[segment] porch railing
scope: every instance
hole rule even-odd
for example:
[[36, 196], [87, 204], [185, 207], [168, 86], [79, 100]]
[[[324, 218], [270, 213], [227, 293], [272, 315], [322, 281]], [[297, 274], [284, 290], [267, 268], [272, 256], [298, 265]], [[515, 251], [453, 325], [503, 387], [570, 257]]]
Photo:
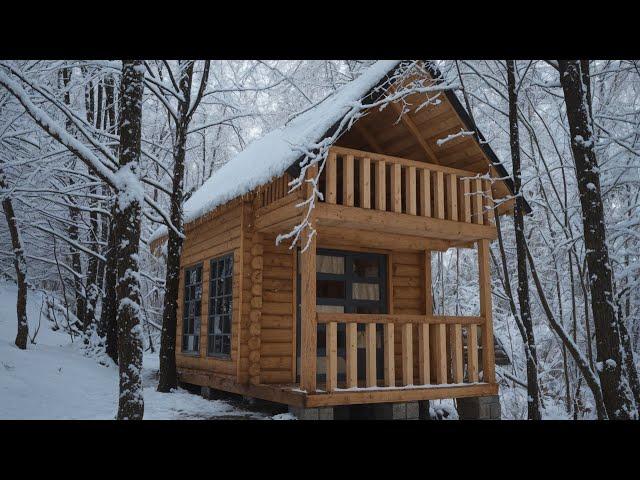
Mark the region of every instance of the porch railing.
[[493, 201], [490, 180], [478, 178], [477, 173], [395, 157], [340, 147], [331, 147], [326, 163], [320, 179], [320, 187], [326, 203], [413, 215], [485, 225], [493, 224]]
[[[317, 313], [317, 324], [326, 324], [326, 389], [329, 393], [338, 389], [338, 361], [337, 334], [338, 324], [345, 324], [346, 333], [345, 350], [346, 376], [345, 389], [380, 387], [402, 387], [411, 386], [474, 383], [479, 382], [479, 349], [493, 351], [493, 345], [484, 345], [479, 342], [479, 336], [483, 342], [493, 337], [483, 330], [488, 326], [484, 317], [439, 316], [433, 315], [353, 314]], [[366, 377], [364, 382], [358, 382], [357, 324], [365, 324], [365, 355]], [[376, 360], [377, 343], [376, 324], [383, 324], [384, 380], [379, 384]], [[396, 324], [401, 333], [400, 352], [401, 375], [396, 375], [396, 343], [395, 338]], [[414, 354], [414, 333], [418, 336], [418, 352]], [[487, 363], [484, 368], [493, 368]]]

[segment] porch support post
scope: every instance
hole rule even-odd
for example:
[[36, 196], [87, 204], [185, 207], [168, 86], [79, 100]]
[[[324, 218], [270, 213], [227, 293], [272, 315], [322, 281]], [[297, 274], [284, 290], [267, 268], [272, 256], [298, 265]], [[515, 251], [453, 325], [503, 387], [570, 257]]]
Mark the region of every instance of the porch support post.
[[[300, 357], [301, 361], [300, 384], [301, 389], [310, 392], [316, 391], [317, 332], [316, 305], [316, 235], [314, 235], [305, 250], [301, 252], [300, 270], [301, 280], [301, 348]], [[308, 175], [315, 175], [318, 167], [309, 169]], [[314, 216], [312, 211], [310, 222], [313, 227], [317, 227], [314, 220]], [[307, 238], [303, 238], [302, 249], [306, 244]], [[313, 193], [307, 189], [307, 198]]]
[[494, 344], [492, 320], [492, 311], [491, 282], [489, 260], [489, 251], [490, 245], [488, 240], [482, 239], [477, 242], [479, 277], [480, 309], [480, 316], [485, 318], [482, 327], [482, 339], [483, 381], [489, 383], [495, 383], [495, 365]]

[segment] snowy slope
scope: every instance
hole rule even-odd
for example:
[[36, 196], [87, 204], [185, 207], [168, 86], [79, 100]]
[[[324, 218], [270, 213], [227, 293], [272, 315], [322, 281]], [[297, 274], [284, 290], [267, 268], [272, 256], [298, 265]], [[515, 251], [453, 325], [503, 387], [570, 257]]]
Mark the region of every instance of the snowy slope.
[[[15, 305], [17, 290], [15, 285], [0, 282], [0, 419], [114, 419], [117, 409], [118, 381], [118, 370], [116, 365], [102, 366], [94, 359], [83, 355], [77, 341], [72, 345], [68, 334], [52, 331], [44, 315], [35, 345], [29, 343], [27, 351], [20, 350], [13, 344], [17, 328]], [[157, 354], [144, 356], [143, 375], [144, 379], [145, 419], [185, 419], [246, 418], [269, 418], [262, 414], [242, 410], [225, 401], [207, 400], [182, 389], [166, 394], [156, 392], [158, 361]], [[27, 304], [30, 334], [34, 332], [37, 326], [42, 297], [30, 291]], [[285, 414], [276, 418], [288, 418]]]
[[[196, 191], [184, 205], [184, 215], [185, 223], [191, 222], [211, 211], [220, 205], [250, 191], [257, 186], [262, 185], [279, 176], [301, 156], [299, 148], [304, 148], [319, 141], [329, 128], [346, 114], [350, 108], [380, 82], [382, 78], [398, 64], [399, 60], [387, 60], [376, 62], [352, 82], [348, 83], [318, 104], [296, 117], [284, 126], [272, 131], [263, 137], [252, 142], [240, 153], [214, 173], [211, 178]], [[166, 227], [161, 227], [149, 238], [150, 242], [166, 234]]]

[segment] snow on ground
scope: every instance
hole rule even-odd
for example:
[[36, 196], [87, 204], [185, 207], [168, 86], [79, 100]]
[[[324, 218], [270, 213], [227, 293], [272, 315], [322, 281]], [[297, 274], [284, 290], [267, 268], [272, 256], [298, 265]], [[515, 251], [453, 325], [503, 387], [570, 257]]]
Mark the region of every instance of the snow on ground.
[[[0, 281], [0, 419], [114, 419], [117, 411], [118, 379], [118, 368], [113, 364], [102, 366], [96, 359], [85, 356], [77, 339], [73, 344], [67, 333], [52, 330], [43, 314], [35, 345], [30, 342], [26, 351], [18, 349], [14, 344], [17, 327], [16, 306], [17, 286]], [[167, 393], [156, 392], [158, 365], [157, 354], [144, 354], [143, 376], [145, 407], [144, 419], [291, 419], [291, 415], [283, 414], [271, 417], [263, 413], [249, 411], [222, 400], [208, 400], [182, 389]], [[40, 294], [29, 291], [27, 308], [30, 336], [37, 329], [42, 298]]]

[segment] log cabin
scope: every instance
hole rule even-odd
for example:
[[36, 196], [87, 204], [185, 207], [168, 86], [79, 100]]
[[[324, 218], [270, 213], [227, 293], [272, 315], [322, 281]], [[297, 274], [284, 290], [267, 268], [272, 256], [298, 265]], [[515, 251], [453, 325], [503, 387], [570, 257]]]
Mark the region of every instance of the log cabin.
[[[185, 240], [181, 259], [176, 348], [179, 381], [288, 405], [302, 418], [320, 418], [335, 407], [369, 405], [422, 406], [426, 400], [497, 398], [489, 257], [489, 244], [497, 236], [494, 217], [512, 210], [512, 184], [506, 171], [452, 90], [440, 90], [437, 101], [425, 105], [420, 93], [410, 94], [403, 103], [369, 110], [332, 142], [319, 178], [321, 197], [309, 216], [316, 233], [305, 250], [286, 241], [276, 244], [276, 237], [299, 225], [307, 210], [298, 205], [311, 194], [309, 184], [292, 190], [290, 182], [300, 174], [300, 144], [317, 144], [332, 136], [355, 101], [367, 105], [378, 100], [381, 84], [388, 88], [402, 62], [378, 61], [356, 79], [278, 129], [257, 140], [222, 167], [185, 203]], [[459, 248], [477, 250], [479, 309], [477, 316], [439, 316], [433, 313], [431, 253]], [[152, 247], [158, 250], [166, 236], [166, 228], [153, 234]], [[436, 66], [427, 64], [435, 85], [441, 81]], [[306, 175], [317, 175], [317, 164]]]

